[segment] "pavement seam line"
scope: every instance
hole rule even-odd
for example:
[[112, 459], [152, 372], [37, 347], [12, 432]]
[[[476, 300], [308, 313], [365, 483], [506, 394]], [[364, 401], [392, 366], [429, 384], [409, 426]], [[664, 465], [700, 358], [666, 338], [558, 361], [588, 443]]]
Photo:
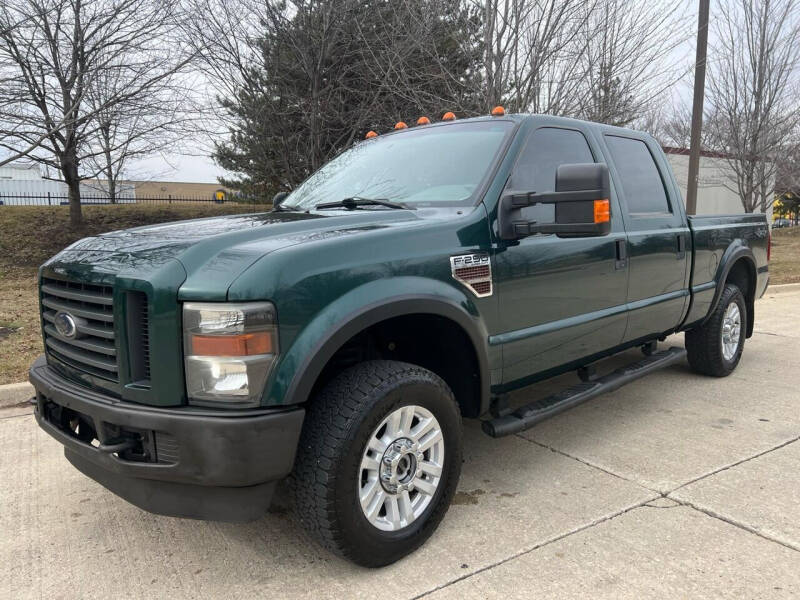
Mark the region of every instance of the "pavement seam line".
[[775, 451], [796, 442], [800, 441], [800, 435], [748, 457], [742, 459], [719, 468], [697, 477], [680, 485], [662, 495], [669, 497], [673, 493], [685, 487], [702, 480], [740, 465]]
[[520, 434], [514, 434], [522, 439], [555, 453], [576, 461], [582, 464], [600, 471], [604, 473], [622, 480], [636, 485], [651, 492], [657, 493], [663, 498], [667, 494], [659, 490], [648, 487], [634, 480], [583, 459], [533, 439], [525, 437]]
[[4, 416], [2, 415], [2, 411], [0, 411], [0, 420], [12, 419], [17, 418], [25, 417], [29, 416], [33, 414], [33, 411], [23, 413], [19, 414]]
[[765, 331], [759, 331], [755, 330], [754, 329], [753, 334], [765, 335], [790, 339], [798, 339], [797, 336], [793, 336], [782, 334]]
[[788, 542], [766, 534], [745, 523], [724, 515], [713, 510], [694, 503], [688, 500], [682, 500], [678, 498], [671, 497], [669, 498], [677, 502], [682, 506], [685, 506], [711, 517], [743, 530], [767, 541], [780, 545], [796, 552], [800, 552], [800, 547]]
[[651, 488], [633, 479], [628, 478], [623, 475], [613, 472], [591, 462], [530, 438], [525, 437], [520, 434], [514, 434], [522, 439], [526, 440], [534, 444], [598, 470], [602, 472], [620, 479], [634, 484], [644, 489], [660, 494], [660, 497], [671, 498], [671, 494], [687, 486], [760, 457], [782, 448], [796, 442], [800, 441], [800, 436], [791, 439], [783, 442], [758, 453], [742, 459], [701, 475], [676, 487], [666, 491]]
[[[800, 552], [800, 548], [790, 543], [768, 535], [744, 523], [725, 516], [709, 508], [704, 508], [690, 501], [681, 499], [671, 495], [684, 487], [768, 454], [796, 442], [800, 441], [800, 435], [794, 438], [751, 456], [708, 473], [700, 476], [669, 491], [665, 492], [654, 490], [637, 482], [593, 464], [585, 460], [516, 433], [519, 437], [541, 447], [613, 476], [659, 494], [663, 497], [677, 502], [681, 506], [685, 506], [748, 532], [770, 542], [776, 543], [792, 550]], [[651, 507], [655, 508], [675, 508], [673, 507]], [[643, 507], [648, 507], [646, 502]]]
[[474, 571], [439, 585], [431, 589], [412, 597], [412, 600], [417, 600], [496, 567], [571, 536], [577, 534], [614, 519], [642, 507], [661, 496], [649, 498], [608, 515], [594, 520], [573, 529], [547, 539], [529, 548], [522, 550], [488, 565], [479, 568]]

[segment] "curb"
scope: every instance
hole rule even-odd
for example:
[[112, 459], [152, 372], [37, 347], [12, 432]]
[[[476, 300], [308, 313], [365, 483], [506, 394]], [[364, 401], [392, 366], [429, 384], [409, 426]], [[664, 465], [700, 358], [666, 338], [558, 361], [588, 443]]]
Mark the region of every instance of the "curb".
[[35, 395], [33, 386], [27, 382], [16, 383], [4, 385], [0, 385], [0, 408], [14, 406], [26, 402]]
[[765, 292], [765, 296], [769, 296], [771, 294], [779, 294], [793, 292], [800, 292], [800, 283], [790, 283], [788, 284], [770, 285]]

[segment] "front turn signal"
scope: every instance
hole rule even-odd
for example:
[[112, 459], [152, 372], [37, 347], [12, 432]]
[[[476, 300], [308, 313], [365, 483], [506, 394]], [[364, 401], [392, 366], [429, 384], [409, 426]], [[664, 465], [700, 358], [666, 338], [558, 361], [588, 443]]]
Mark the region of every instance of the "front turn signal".
[[603, 199], [599, 200], [594, 200], [594, 223], [605, 223], [610, 221], [610, 203], [608, 199]]
[[193, 335], [189, 338], [191, 346], [191, 354], [203, 356], [228, 356], [232, 357], [270, 354], [274, 352], [273, 335], [271, 331], [259, 331], [259, 332], [224, 335]]

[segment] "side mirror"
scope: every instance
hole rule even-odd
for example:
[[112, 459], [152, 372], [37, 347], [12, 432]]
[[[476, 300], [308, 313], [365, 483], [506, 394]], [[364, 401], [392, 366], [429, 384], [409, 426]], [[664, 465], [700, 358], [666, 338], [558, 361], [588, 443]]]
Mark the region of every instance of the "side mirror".
[[[558, 167], [556, 174], [555, 191], [542, 193], [518, 191], [508, 191], [501, 197], [498, 211], [499, 231], [501, 239], [512, 240], [538, 233], [558, 234], [563, 237], [582, 237], [607, 235], [611, 231], [610, 196], [608, 165], [595, 163], [584, 164], [565, 164]], [[522, 208], [539, 204], [555, 204], [555, 223], [541, 223], [525, 220], [522, 216]]]
[[273, 197], [272, 202], [273, 208], [277, 207], [289, 196], [289, 192], [283, 191], [276, 193]]

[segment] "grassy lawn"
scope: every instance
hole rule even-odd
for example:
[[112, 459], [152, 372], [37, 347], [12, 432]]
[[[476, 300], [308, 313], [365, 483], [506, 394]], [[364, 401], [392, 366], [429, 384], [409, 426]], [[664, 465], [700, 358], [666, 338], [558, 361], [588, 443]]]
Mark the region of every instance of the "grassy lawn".
[[[253, 211], [253, 207], [224, 205], [203, 205], [179, 206], [171, 205], [139, 206], [109, 206], [85, 207], [86, 227], [82, 233], [69, 232], [67, 207], [0, 207], [0, 384], [26, 380], [29, 363], [42, 351], [36, 287], [36, 275], [38, 266], [62, 248], [82, 237], [112, 230], [175, 220]], [[774, 230], [770, 268], [771, 284], [800, 282], [800, 227]]]
[[770, 265], [770, 283], [775, 285], [789, 283], [800, 283], [800, 226], [774, 230], [772, 234], [772, 245]]
[[81, 238], [108, 231], [156, 223], [234, 213], [254, 212], [264, 208], [244, 205], [187, 204], [183, 205], [146, 205], [88, 206], [83, 208], [86, 224], [82, 232], [72, 232], [68, 227], [68, 207], [0, 207], [0, 385], [26, 380], [28, 366], [42, 350], [36, 282], [38, 266], [66, 246]]

